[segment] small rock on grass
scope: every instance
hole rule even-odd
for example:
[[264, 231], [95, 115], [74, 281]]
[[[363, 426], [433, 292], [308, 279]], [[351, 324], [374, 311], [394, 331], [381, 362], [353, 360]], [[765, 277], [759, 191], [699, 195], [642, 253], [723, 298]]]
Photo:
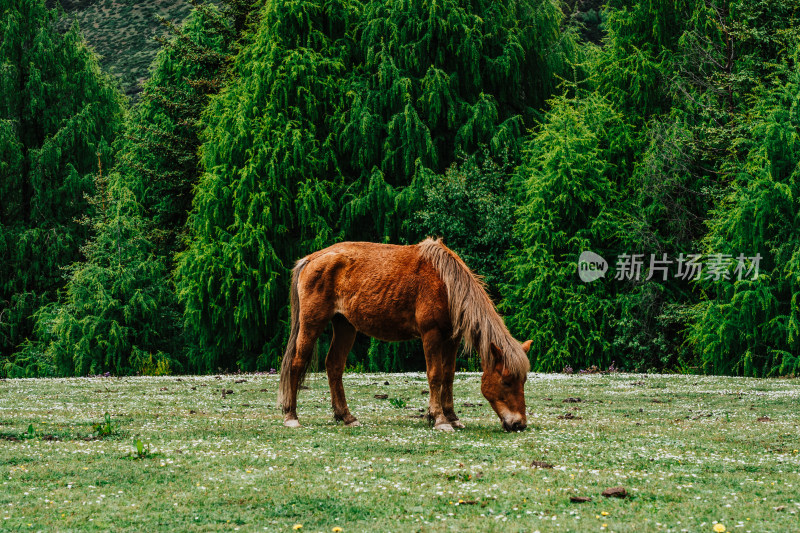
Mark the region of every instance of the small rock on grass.
[[762, 416], [757, 419], [758, 422], [770, 422], [771, 420], [772, 419], [767, 416]]
[[592, 501], [592, 498], [590, 497], [574, 496], [570, 496], [570, 501], [573, 503], [583, 503]]
[[375, 394], [374, 397], [376, 399], [388, 399], [388, 394]]
[[533, 460], [530, 466], [532, 467], [539, 468], [545, 468], [549, 469], [554, 468], [554, 465], [541, 461]]
[[602, 492], [602, 496], [606, 497], [627, 498], [628, 494], [625, 488], [621, 486], [617, 486], [619, 487], [614, 487], [606, 489]]

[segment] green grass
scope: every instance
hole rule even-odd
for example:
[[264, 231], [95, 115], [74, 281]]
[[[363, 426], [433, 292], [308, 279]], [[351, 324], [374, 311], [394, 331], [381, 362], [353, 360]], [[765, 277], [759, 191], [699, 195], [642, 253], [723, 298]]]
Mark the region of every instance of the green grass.
[[[715, 521], [725, 525], [728, 531], [796, 531], [800, 522], [799, 381], [686, 376], [604, 375], [532, 375], [527, 386], [529, 430], [520, 434], [506, 434], [479, 391], [479, 374], [457, 375], [455, 404], [468, 428], [449, 435], [433, 431], [419, 416], [427, 404], [423, 374], [347, 374], [344, 379], [351, 409], [364, 426], [350, 429], [332, 422], [325, 376], [313, 374], [299, 400], [300, 430], [285, 429], [275, 405], [276, 375], [12, 380], [0, 381], [0, 530], [259, 531], [291, 531], [296, 523], [306, 531], [435, 531], [712, 531]], [[630, 493], [627, 499], [603, 498], [601, 491], [620, 484]], [[110, 413], [112, 433], [104, 438], [95, 430]], [[591, 496], [589, 503], [570, 503], [570, 496]], [[554, 464], [552, 469], [530, 467], [533, 460]], [[566, 397], [581, 397], [581, 403], [562, 403]], [[148, 453], [137, 454], [137, 438]], [[558, 419], [568, 412], [582, 419]], [[221, 389], [235, 391], [223, 397]]]

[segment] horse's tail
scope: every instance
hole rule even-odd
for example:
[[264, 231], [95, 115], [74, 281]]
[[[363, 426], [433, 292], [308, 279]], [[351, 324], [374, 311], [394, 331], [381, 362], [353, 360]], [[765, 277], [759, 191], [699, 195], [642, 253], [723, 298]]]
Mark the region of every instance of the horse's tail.
[[[300, 325], [299, 317], [300, 303], [298, 289], [298, 282], [300, 274], [304, 267], [309, 263], [305, 257], [297, 262], [292, 272], [290, 304], [291, 308], [291, 332], [287, 347], [281, 362], [280, 381], [278, 396], [278, 408], [285, 406], [290, 390], [290, 378], [292, 361], [296, 352], [296, 348]], [[305, 366], [298, 383], [302, 382], [307, 364]]]

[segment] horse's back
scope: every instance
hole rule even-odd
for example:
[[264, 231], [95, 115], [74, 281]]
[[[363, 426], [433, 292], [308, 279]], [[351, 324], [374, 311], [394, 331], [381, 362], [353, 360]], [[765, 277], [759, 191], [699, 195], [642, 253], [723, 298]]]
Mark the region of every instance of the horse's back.
[[340, 313], [360, 331], [370, 336], [385, 340], [404, 340], [420, 336], [420, 330], [429, 327], [431, 321], [437, 324], [449, 321], [447, 310], [446, 289], [430, 263], [425, 261], [416, 245], [407, 246], [362, 242], [342, 242], [311, 254], [305, 258], [307, 262], [300, 279], [302, 299], [301, 310], [310, 304], [329, 313]]

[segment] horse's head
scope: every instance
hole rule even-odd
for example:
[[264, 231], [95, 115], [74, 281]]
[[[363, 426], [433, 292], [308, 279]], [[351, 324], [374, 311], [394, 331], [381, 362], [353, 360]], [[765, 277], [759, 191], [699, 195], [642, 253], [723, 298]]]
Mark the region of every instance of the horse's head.
[[[484, 368], [481, 386], [481, 391], [501, 420], [503, 427], [506, 431], [523, 431], [526, 427], [526, 408], [524, 394], [524, 385], [528, 375], [516, 376], [509, 372], [503, 363], [503, 355], [499, 348], [492, 343], [491, 347], [495, 363], [489, 368]], [[526, 354], [532, 342], [527, 341], [521, 345]]]

